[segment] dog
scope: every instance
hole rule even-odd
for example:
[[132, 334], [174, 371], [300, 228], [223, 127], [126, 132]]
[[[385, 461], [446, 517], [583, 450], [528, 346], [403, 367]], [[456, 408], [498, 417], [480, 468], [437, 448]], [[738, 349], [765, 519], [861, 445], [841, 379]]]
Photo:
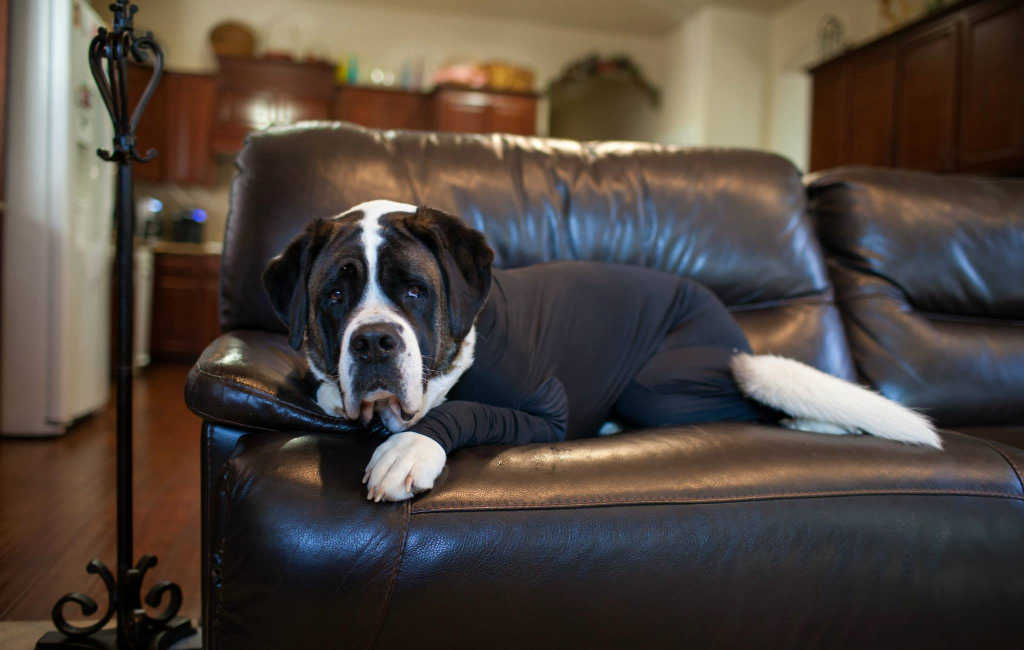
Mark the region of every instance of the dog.
[[941, 450], [942, 442], [927, 418], [872, 392], [782, 356], [754, 355], [740, 327], [711, 291], [693, 281], [650, 269], [594, 262], [555, 262], [511, 270], [493, 269], [494, 252], [481, 234], [456, 217], [436, 209], [383, 200], [364, 202], [337, 216], [313, 220], [267, 267], [262, 280], [276, 312], [287, 326], [290, 346], [305, 352], [311, 371], [320, 382], [315, 399], [327, 414], [368, 423], [377, 416], [391, 434], [374, 452], [362, 478], [373, 501], [399, 501], [432, 488], [450, 453], [461, 447], [479, 444], [521, 444], [581, 438], [621, 427], [643, 428], [713, 421], [769, 422], [813, 432], [837, 434], [862, 433]]

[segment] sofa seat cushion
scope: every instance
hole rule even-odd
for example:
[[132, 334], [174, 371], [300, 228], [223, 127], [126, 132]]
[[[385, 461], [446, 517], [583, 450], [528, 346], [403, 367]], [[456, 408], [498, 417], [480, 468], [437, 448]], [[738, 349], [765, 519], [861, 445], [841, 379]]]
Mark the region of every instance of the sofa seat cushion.
[[346, 435], [255, 433], [245, 437], [219, 476], [215, 550], [211, 648], [304, 648], [432, 646], [450, 648], [492, 648], [637, 647], [784, 647], [995, 647], [1023, 637], [1024, 493], [1021, 481], [1024, 452], [955, 433], [947, 434], [945, 452], [909, 447], [864, 436], [827, 436], [753, 425], [717, 425], [655, 430], [549, 445], [469, 448], [453, 454], [433, 490], [401, 504], [369, 503], [360, 478], [376, 441]]

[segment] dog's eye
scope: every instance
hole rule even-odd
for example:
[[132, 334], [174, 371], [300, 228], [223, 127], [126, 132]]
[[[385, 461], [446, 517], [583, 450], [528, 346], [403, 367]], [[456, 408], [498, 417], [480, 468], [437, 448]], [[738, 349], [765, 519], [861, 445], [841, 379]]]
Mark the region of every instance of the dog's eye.
[[333, 303], [337, 303], [341, 301], [343, 297], [342, 291], [338, 290], [333, 290], [330, 295], [330, 299]]
[[412, 298], [417, 298], [421, 296], [423, 292], [423, 288], [415, 285], [410, 286], [407, 292], [407, 295]]
[[341, 276], [349, 276], [355, 273], [355, 266], [351, 264], [347, 264], [342, 267], [341, 272]]

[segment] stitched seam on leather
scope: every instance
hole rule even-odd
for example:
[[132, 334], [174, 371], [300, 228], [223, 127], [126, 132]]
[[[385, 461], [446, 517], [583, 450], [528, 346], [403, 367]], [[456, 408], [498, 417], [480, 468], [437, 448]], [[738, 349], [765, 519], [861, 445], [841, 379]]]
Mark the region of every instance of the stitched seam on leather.
[[988, 441], [984, 439], [972, 436], [959, 432], [943, 429], [943, 434], [954, 434], [962, 437], [969, 438], [980, 441], [1002, 457], [1008, 463], [1015, 473], [1021, 487], [1022, 495], [1024, 495], [1024, 479], [1020, 468], [1014, 463], [1012, 459]]
[[693, 504], [797, 498], [858, 496], [891, 495], [916, 495], [981, 496], [1007, 498], [1024, 501], [1024, 495], [1011, 493], [976, 490], [946, 490], [936, 489], [902, 490], [864, 490], [842, 491], [801, 492], [694, 498], [676, 497], [655, 497], [643, 499], [616, 499], [567, 502], [554, 502], [539, 504], [517, 503], [486, 504], [428, 507], [412, 510], [412, 514], [419, 514], [446, 511], [464, 511], [514, 509], [539, 509], [577, 506], [582, 507], [612, 505], [641, 505], [666, 503], [685, 504]]
[[402, 503], [403, 513], [403, 524], [402, 539], [389, 581], [381, 611], [369, 643], [367, 649], [372, 650], [375, 646], [390, 604], [390, 602], [404, 554], [408, 536], [411, 509], [408, 500]]

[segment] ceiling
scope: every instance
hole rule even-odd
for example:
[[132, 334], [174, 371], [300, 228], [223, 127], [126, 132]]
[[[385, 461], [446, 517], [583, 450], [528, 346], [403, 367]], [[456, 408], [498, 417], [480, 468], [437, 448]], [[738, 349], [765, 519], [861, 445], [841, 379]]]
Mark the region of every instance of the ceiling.
[[629, 33], [659, 35], [668, 32], [690, 12], [708, 5], [734, 7], [757, 11], [773, 11], [795, 0], [341, 0], [350, 3], [430, 12], [449, 13], [510, 19], [527, 22]]

